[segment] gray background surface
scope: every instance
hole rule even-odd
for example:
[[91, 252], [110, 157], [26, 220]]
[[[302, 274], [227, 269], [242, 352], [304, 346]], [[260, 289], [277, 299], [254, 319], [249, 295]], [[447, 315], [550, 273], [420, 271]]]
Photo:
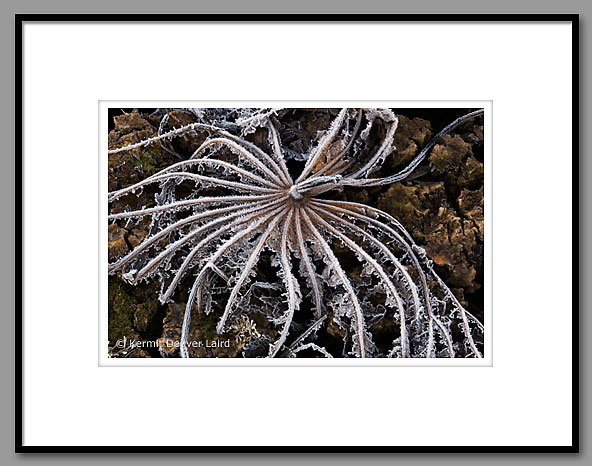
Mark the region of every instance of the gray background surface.
[[[160, 2], [156, 0], [106, 0], [82, 4], [79, 0], [25, 1], [4, 0], [1, 5], [0, 30], [3, 64], [0, 68], [2, 109], [0, 127], [2, 139], [6, 144], [1, 160], [0, 179], [0, 197], [6, 217], [0, 229], [2, 240], [0, 294], [5, 299], [1, 307], [4, 317], [4, 338], [1, 353], [4, 375], [1, 379], [0, 464], [7, 465], [19, 463], [76, 464], [83, 462], [94, 464], [236, 464], [247, 465], [304, 464], [343, 465], [364, 463], [370, 465], [397, 464], [437, 464], [442, 466], [457, 464], [565, 464], [592, 464], [591, 395], [592, 389], [590, 364], [591, 342], [586, 336], [592, 334], [590, 311], [592, 307], [591, 262], [590, 244], [583, 239], [591, 237], [592, 225], [590, 212], [592, 168], [592, 139], [590, 130], [592, 103], [591, 92], [592, 74], [590, 57], [592, 41], [589, 27], [592, 16], [592, 3], [588, 0], [564, 0], [560, 2], [544, 0], [505, 0], [489, 1], [459, 0], [365, 1], [343, 0], [304, 0], [283, 2], [270, 0], [222, 0], [199, 2], [193, 0]], [[247, 455], [243, 454], [225, 455], [63, 455], [14, 454], [14, 324], [15, 256], [15, 230], [12, 225], [15, 205], [14, 112], [14, 13], [146, 13], [158, 13], [336, 13], [580, 13], [581, 101], [580, 124], [581, 131], [580, 182], [580, 255], [581, 370], [581, 455], [540, 454], [536, 455], [369, 455]]]

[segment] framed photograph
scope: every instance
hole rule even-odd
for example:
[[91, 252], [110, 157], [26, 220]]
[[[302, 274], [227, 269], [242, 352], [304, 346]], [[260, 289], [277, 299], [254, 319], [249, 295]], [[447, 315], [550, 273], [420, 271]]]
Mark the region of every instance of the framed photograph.
[[[149, 15], [63, 16], [17, 15], [17, 118], [21, 167], [22, 301], [17, 309], [17, 334], [22, 336], [17, 353], [17, 451], [254, 452], [578, 452], [577, 218], [578, 166], [578, 16], [574, 15], [412, 15], [353, 16]], [[39, 122], [40, 109], [51, 109], [52, 119]], [[170, 423], [170, 429], [149, 429], [155, 423]]]

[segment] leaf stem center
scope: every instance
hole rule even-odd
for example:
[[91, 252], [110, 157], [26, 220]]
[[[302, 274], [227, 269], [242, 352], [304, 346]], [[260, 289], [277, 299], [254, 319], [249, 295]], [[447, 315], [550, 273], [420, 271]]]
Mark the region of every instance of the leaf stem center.
[[296, 201], [300, 201], [303, 199], [303, 195], [298, 191], [298, 185], [292, 185], [289, 190], [289, 194], [292, 199]]

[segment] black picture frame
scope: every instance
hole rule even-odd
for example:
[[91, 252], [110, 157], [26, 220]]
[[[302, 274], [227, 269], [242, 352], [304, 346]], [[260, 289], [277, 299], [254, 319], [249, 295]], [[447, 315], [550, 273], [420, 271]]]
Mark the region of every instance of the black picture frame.
[[[16, 262], [16, 276], [15, 339], [17, 343], [15, 361], [15, 452], [20, 453], [265, 453], [577, 453], [580, 449], [580, 407], [579, 374], [580, 368], [579, 271], [580, 267], [579, 252], [579, 139], [580, 135], [579, 68], [579, 14], [370, 14], [366, 15], [350, 14], [176, 14], [16, 14], [15, 19], [15, 98], [16, 222], [16, 250], [20, 252]], [[572, 262], [573, 266], [572, 349], [572, 444], [568, 446], [400, 446], [296, 446], [135, 446], [28, 446], [23, 444], [23, 292], [23, 188], [24, 184], [23, 153], [23, 24], [34, 22], [181, 22], [187, 22], [430, 22], [569, 22], [572, 26], [572, 148]]]

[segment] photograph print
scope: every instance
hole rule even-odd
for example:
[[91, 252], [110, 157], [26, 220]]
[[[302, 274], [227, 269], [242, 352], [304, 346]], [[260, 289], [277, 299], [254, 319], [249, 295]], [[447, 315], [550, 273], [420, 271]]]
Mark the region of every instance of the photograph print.
[[108, 165], [108, 281], [108, 349], [110, 358], [485, 358], [484, 275], [485, 218], [484, 213], [484, 108], [117, 108], [109, 107], [108, 117]]

